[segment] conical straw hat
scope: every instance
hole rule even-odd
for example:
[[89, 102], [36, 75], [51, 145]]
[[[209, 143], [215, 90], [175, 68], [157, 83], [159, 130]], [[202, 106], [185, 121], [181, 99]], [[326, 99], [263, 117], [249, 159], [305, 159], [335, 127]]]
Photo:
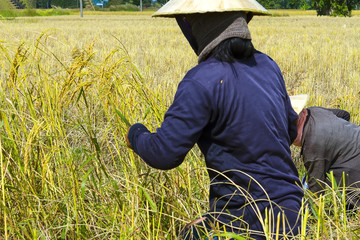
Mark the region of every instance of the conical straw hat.
[[176, 15], [191, 14], [197, 13], [220, 12], [225, 12], [240, 11], [251, 12], [255, 15], [271, 15], [268, 11], [255, 0], [171, 0], [162, 7], [152, 15], [155, 17], [175, 17]]
[[302, 94], [300, 95], [296, 95], [290, 96], [290, 98], [291, 104], [296, 113], [299, 114], [305, 106], [308, 100], [308, 95], [306, 94]]

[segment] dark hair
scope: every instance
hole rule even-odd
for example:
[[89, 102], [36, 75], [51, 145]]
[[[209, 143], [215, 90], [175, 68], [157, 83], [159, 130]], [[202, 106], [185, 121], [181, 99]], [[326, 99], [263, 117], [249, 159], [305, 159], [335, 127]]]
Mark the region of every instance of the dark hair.
[[254, 55], [255, 51], [255, 49], [251, 41], [252, 40], [237, 38], [238, 37], [234, 38], [230, 38], [223, 41], [215, 47], [211, 53], [209, 54], [207, 58], [213, 57], [219, 61], [232, 63], [236, 61], [242, 60], [250, 57]]

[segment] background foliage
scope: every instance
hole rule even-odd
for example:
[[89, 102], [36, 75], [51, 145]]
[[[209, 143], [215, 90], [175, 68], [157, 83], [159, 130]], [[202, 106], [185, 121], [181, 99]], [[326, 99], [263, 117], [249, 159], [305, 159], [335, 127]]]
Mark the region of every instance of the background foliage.
[[318, 15], [323, 15], [344, 16], [350, 16], [353, 9], [357, 9], [360, 5], [360, 1], [358, 0], [312, 0], [312, 5], [316, 10]]
[[263, 6], [268, 9], [302, 9], [306, 10], [310, 8], [311, 6], [311, 2], [307, 0], [258, 0], [259, 3]]

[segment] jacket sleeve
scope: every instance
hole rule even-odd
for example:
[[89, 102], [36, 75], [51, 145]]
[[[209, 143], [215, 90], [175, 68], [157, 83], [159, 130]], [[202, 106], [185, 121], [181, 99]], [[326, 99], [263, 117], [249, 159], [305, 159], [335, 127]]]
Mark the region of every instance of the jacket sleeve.
[[298, 133], [297, 128], [297, 123], [298, 115], [293, 109], [290, 100], [289, 96], [287, 94], [286, 98], [286, 102], [288, 111], [288, 130], [290, 138], [290, 144], [294, 143], [293, 142], [296, 138]]
[[327, 173], [326, 164], [327, 160], [315, 157], [311, 159], [307, 159], [304, 163], [305, 167], [307, 170], [307, 180], [309, 188], [311, 192], [316, 193], [324, 189], [323, 183], [325, 183], [326, 177], [326, 171]]
[[329, 110], [339, 118], [341, 118], [347, 121], [350, 121], [350, 113], [344, 110], [338, 109], [327, 109]]
[[[173, 102], [165, 115], [164, 120], [161, 126], [155, 133], [151, 133], [141, 124], [133, 125], [130, 129], [128, 138], [134, 151], [149, 165], [155, 168], [165, 170], [174, 168], [181, 164], [189, 150], [194, 146], [201, 134], [203, 129], [208, 123], [211, 113], [211, 107], [209, 95], [204, 87], [195, 81], [183, 79], [180, 83]], [[132, 134], [131, 128], [136, 127]]]

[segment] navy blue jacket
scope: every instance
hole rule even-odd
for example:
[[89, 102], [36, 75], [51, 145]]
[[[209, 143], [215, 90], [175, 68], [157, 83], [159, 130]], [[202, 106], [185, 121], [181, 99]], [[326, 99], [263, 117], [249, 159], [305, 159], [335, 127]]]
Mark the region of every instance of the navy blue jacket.
[[[303, 194], [301, 189], [297, 170], [291, 158], [290, 145], [297, 135], [296, 120], [298, 116], [292, 108], [281, 72], [276, 63], [269, 56], [257, 51], [253, 57], [233, 64], [220, 62], [213, 58], [208, 59], [190, 70], [179, 84], [173, 103], [166, 113], [161, 127], [157, 129], [156, 133], [150, 133], [142, 124], [135, 124], [130, 129], [128, 138], [134, 151], [149, 165], [155, 168], [164, 170], [175, 168], [181, 164], [189, 150], [197, 143], [204, 155], [210, 179], [210, 209], [209, 213], [219, 221], [229, 224], [235, 218], [227, 216], [230, 214], [241, 219], [232, 222], [233, 229], [240, 226], [254, 230], [264, 231], [258, 215], [264, 217], [265, 208], [273, 208], [275, 220], [279, 212], [284, 212], [288, 220], [286, 224], [286, 231], [299, 227], [300, 222], [296, 220]], [[252, 210], [256, 199], [258, 210]], [[244, 225], [242, 221], [249, 223]]]

